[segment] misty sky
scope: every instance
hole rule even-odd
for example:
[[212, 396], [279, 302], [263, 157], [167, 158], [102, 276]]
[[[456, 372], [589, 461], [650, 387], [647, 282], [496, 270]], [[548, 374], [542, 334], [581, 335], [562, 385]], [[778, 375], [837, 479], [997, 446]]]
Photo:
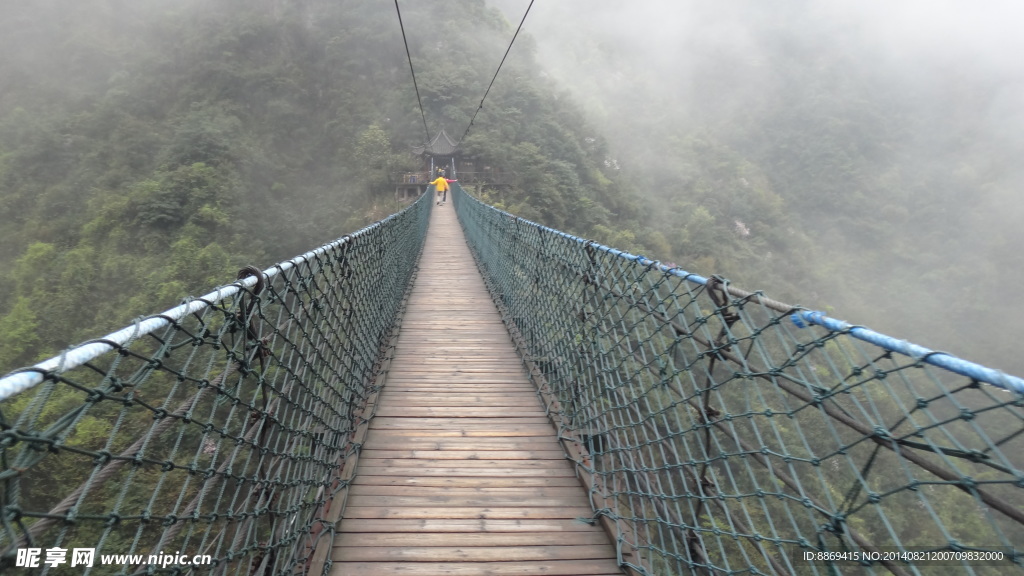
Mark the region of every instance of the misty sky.
[[[539, 59], [550, 79], [570, 91], [609, 140], [614, 153], [655, 164], [675, 134], [707, 130], [734, 145], [765, 135], [743, 131], [772, 125], [736, 120], [775, 114], [790, 101], [805, 104], [819, 95], [836, 99], [839, 85], [848, 101], [821, 105], [822, 113], [843, 121], [843, 106], [859, 106], [890, 119], [913, 117], [913, 123], [887, 123], [904, 133], [885, 135], [880, 167], [926, 182], [915, 202], [934, 202], [931, 185], [953, 179], [958, 171], [975, 172], [974, 187], [961, 199], [972, 212], [937, 232], [960, 246], [947, 263], [935, 253], [928, 263], [917, 253], [872, 253], [859, 260], [857, 301], [836, 301], [813, 285], [805, 285], [800, 303], [812, 306], [835, 304], [839, 317], [916, 339], [936, 349], [962, 349], [957, 337], [975, 340], [970, 348], [985, 350], [1024, 337], [1024, 307], [1003, 296], [1024, 280], [1024, 272], [1006, 260], [1024, 248], [1024, 84], [1024, 2], [948, 0], [710, 1], [648, 0], [627, 3], [616, 0], [561, 0], [534, 3], [523, 29], [536, 40]], [[971, 326], [954, 325], [939, 313], [947, 306], [960, 306], [969, 300], [990, 302], [991, 316], [973, 318]], [[530, 0], [491, 0], [517, 26]], [[986, 276], [1002, 285], [968, 289], [973, 270], [1004, 268]], [[819, 245], [823, 257], [852, 258], [847, 247], [822, 239]], [[981, 360], [1012, 369], [1022, 364], [1005, 351]], [[915, 316], [905, 316], [899, 298], [920, 308]], [[916, 245], [928, 252], [913, 236], [904, 237], [903, 247]], [[946, 322], [947, 337], [936, 336], [934, 327]], [[913, 272], [901, 272], [908, 261], [921, 262]], [[887, 285], [893, 275], [902, 274], [897, 287]]]
[[[564, 53], [572, 48], [561, 43], [567, 29], [586, 21], [586, 34], [613, 46], [615, 56], [635, 66], [661, 69], [669, 88], [699, 61], [713, 57], [723, 50], [746, 55], [754, 63], [767, 32], [800, 33], [805, 39], [848, 46], [851, 55], [914, 77], [922, 74], [941, 73], [956, 76], [960, 67], [974, 74], [987, 74], [1000, 82], [993, 99], [993, 115], [1019, 123], [1024, 122], [1024, 36], [1019, 28], [1024, 19], [1024, 3], [1011, 0], [976, 2], [961, 0], [902, 0], [897, 2], [849, 0], [822, 2], [706, 2], [659, 0], [625, 3], [609, 0], [561, 0], [557, 2], [535, 2], [523, 29], [537, 39], [542, 59], [562, 73], [571, 73]], [[503, 10], [513, 26], [519, 22], [530, 0], [495, 0], [491, 3]], [[616, 63], [605, 60], [609, 67], [579, 70], [578, 75], [613, 74]]]

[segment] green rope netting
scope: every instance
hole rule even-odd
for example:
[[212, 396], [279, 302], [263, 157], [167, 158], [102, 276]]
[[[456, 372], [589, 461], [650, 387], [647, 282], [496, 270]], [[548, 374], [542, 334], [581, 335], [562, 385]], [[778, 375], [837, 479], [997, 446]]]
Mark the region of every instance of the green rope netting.
[[[127, 342], [101, 340], [73, 349], [45, 364], [5, 376], [3, 384], [34, 378], [41, 383], [0, 403], [0, 572], [34, 569], [51, 574], [114, 573], [188, 573], [192, 567], [175, 562], [152, 564], [148, 556], [208, 556], [197, 573], [242, 574], [304, 574], [314, 546], [333, 537], [333, 527], [323, 521], [332, 497], [344, 483], [338, 476], [353, 447], [351, 438], [369, 396], [424, 239], [431, 203], [426, 199], [379, 223], [263, 272], [250, 267], [239, 274], [247, 279], [166, 313], [139, 321]], [[96, 346], [113, 351], [77, 359]], [[91, 566], [74, 549], [92, 550]]]
[[790, 317], [802, 311], [734, 288], [719, 278], [704, 279], [540, 226], [482, 204], [456, 187], [453, 195], [462, 226], [495, 299], [544, 392], [549, 392], [562, 438], [578, 440], [582, 448], [576, 463], [580, 474], [593, 479], [591, 491], [597, 517], [613, 521], [623, 564], [640, 574], [1002, 574], [1023, 572], [1024, 536], [1024, 396], [930, 365], [927, 358], [905, 356], [855, 338], [851, 331], [796, 326]]

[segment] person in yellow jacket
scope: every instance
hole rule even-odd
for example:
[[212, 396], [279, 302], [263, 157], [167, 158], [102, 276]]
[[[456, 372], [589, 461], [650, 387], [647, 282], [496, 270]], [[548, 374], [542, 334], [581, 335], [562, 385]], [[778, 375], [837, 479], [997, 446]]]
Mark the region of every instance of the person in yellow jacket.
[[446, 202], [447, 194], [449, 187], [448, 182], [444, 176], [438, 176], [435, 180], [430, 183], [434, 186], [437, 193], [437, 205], [440, 205]]

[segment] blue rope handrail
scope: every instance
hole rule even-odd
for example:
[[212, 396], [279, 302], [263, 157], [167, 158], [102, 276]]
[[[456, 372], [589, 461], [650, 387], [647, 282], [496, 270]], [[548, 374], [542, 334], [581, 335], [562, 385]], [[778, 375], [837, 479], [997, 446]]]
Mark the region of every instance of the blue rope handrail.
[[[426, 195], [404, 211], [262, 272], [251, 266], [239, 272], [240, 280], [36, 365], [0, 378], [0, 571], [43, 566], [51, 551], [91, 550], [96, 564], [104, 555], [142, 559], [116, 567], [120, 574], [189, 572], [188, 558], [202, 557], [204, 569], [220, 574], [307, 573], [332, 540], [337, 510], [330, 510], [335, 496], [347, 483], [340, 471], [359, 448], [354, 436], [371, 415], [365, 412], [389, 349], [392, 331], [424, 242], [432, 204]], [[73, 556], [54, 559], [72, 567]], [[159, 556], [160, 566], [147, 562]]]

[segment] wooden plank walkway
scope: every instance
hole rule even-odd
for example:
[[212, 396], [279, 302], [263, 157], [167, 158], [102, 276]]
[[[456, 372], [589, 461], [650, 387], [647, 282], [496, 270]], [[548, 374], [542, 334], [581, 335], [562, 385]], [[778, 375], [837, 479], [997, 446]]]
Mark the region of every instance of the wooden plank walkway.
[[402, 324], [395, 355], [364, 445], [331, 555], [333, 562], [332, 576], [415, 575], [621, 575], [613, 546], [602, 528], [576, 520], [593, 516], [587, 497], [565, 456], [539, 400], [480, 277], [450, 204], [434, 208], [420, 268]]

